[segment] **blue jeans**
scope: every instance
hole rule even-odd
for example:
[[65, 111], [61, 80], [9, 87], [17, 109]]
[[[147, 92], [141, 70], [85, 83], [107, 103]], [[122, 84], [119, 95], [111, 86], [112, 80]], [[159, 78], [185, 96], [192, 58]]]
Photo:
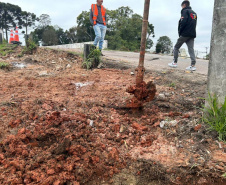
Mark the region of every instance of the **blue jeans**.
[[93, 44], [96, 46], [98, 45], [98, 41], [99, 43], [99, 49], [102, 50], [105, 36], [106, 35], [106, 31], [107, 27], [105, 25], [97, 23], [93, 28], [94, 28], [95, 34], [96, 36]]

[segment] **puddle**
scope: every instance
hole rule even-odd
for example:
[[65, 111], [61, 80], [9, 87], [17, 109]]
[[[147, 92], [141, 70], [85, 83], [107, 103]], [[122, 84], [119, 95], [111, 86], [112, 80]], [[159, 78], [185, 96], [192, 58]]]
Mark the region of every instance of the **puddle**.
[[22, 69], [27, 67], [24, 63], [14, 62], [12, 62], [12, 64], [14, 67]]
[[94, 82], [89, 82], [83, 83], [80, 82], [76, 83], [72, 83], [75, 84], [77, 90], [78, 89], [79, 89], [86, 86], [94, 84]]

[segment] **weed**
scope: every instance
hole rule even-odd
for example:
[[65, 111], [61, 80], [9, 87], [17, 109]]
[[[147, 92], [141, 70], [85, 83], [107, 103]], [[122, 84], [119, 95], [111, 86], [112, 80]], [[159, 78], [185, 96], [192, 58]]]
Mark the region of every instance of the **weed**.
[[35, 49], [36, 51], [37, 47], [37, 46], [33, 40], [29, 39], [28, 40], [26, 44], [27, 44], [26, 48], [25, 46], [22, 52], [22, 54], [28, 53], [26, 54], [32, 54]]
[[5, 56], [13, 52], [13, 51], [17, 46], [18, 45], [8, 44], [4, 42], [2, 43], [4, 44], [0, 44], [0, 55]]
[[169, 87], [171, 87], [175, 88], [176, 86], [176, 84], [175, 83], [171, 83], [170, 85], [169, 83]]
[[209, 92], [209, 96], [207, 100], [208, 105], [203, 108], [204, 114], [202, 119], [204, 123], [208, 124], [210, 126], [210, 130], [213, 130], [218, 132], [219, 136], [219, 140], [226, 141], [226, 96], [224, 103], [221, 105], [216, 95], [214, 95], [212, 96]]
[[99, 49], [93, 49], [90, 53], [85, 61], [84, 61], [82, 66], [88, 70], [92, 68], [96, 65], [97, 66], [99, 65], [101, 58], [100, 60], [101, 52]]
[[23, 57], [23, 53], [22, 52], [16, 56], [20, 57], [19, 58]]
[[10, 65], [9, 64], [4, 62], [0, 62], [0, 69], [9, 69]]

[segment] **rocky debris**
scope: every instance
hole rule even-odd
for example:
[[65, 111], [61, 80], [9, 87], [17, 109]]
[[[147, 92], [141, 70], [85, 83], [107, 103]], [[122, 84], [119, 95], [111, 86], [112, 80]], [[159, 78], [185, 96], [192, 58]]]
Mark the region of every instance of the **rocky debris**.
[[49, 75], [47, 71], [40, 71], [39, 74], [40, 77], [48, 76]]
[[21, 69], [26, 68], [26, 65], [23, 63], [15, 62], [10, 63], [15, 67]]
[[176, 120], [169, 121], [167, 120], [165, 121], [161, 121], [160, 123], [160, 127], [163, 128], [166, 126], [173, 127], [175, 127], [178, 123], [178, 121]]

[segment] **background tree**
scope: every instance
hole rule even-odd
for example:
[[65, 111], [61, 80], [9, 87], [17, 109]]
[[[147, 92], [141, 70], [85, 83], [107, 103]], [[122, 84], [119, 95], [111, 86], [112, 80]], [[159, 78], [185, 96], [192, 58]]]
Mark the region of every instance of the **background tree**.
[[39, 26], [40, 28], [44, 28], [50, 25], [51, 25], [51, 19], [49, 15], [47, 14], [43, 14], [38, 18], [39, 22]]
[[28, 12], [24, 11], [21, 13], [21, 21], [22, 21], [21, 23], [24, 28], [25, 26], [25, 40], [27, 43], [28, 35], [28, 28], [34, 26], [35, 26], [36, 19], [37, 20], [38, 20], [35, 14], [33, 13]]
[[42, 39], [43, 43], [43, 45], [47, 46], [56, 45], [58, 42], [57, 34], [55, 29], [53, 28], [55, 27], [49, 26], [43, 31]]
[[164, 53], [170, 53], [172, 47], [172, 43], [169, 37], [167, 36], [163, 36], [159, 38], [156, 45], [156, 53], [161, 53], [159, 52]]
[[94, 29], [93, 31], [93, 26], [90, 22], [90, 21], [89, 17], [90, 13], [89, 11], [83, 11], [77, 18], [77, 26], [75, 30], [76, 34], [76, 38], [77, 42], [83, 42], [90, 41], [94, 40], [95, 36]]
[[[112, 11], [107, 10], [107, 23], [108, 21], [107, 29], [106, 40], [108, 40], [109, 45], [107, 46], [111, 49], [124, 50], [132, 51], [139, 50], [140, 46], [142, 26], [142, 16], [136, 14], [128, 7], [121, 7]], [[83, 11], [77, 18], [77, 25], [74, 29], [75, 37], [77, 39], [71, 39], [76, 42], [94, 41], [95, 36], [95, 32], [94, 34], [93, 26], [90, 22], [89, 17], [90, 11]], [[153, 46], [153, 42], [150, 38], [154, 36], [154, 26], [150, 23], [148, 27], [147, 42], [147, 48], [151, 48]], [[70, 35], [73, 36], [74, 34]]]
[[[106, 38], [109, 42], [109, 49], [125, 50], [132, 51], [139, 50], [140, 48], [141, 35], [142, 27], [142, 16], [133, 13], [133, 11], [128, 7], [121, 7], [119, 8], [111, 11], [107, 11], [108, 17], [108, 28]], [[151, 39], [152, 35], [154, 38], [154, 26], [150, 23], [148, 27], [147, 42], [147, 48], [149, 49], [153, 46], [153, 42]]]
[[20, 7], [19, 6], [8, 3], [4, 3], [0, 2], [0, 28], [5, 31], [6, 37], [7, 42], [8, 40], [8, 31], [10, 31], [10, 29], [15, 28], [17, 25], [20, 26], [21, 20], [21, 13], [22, 11]]

